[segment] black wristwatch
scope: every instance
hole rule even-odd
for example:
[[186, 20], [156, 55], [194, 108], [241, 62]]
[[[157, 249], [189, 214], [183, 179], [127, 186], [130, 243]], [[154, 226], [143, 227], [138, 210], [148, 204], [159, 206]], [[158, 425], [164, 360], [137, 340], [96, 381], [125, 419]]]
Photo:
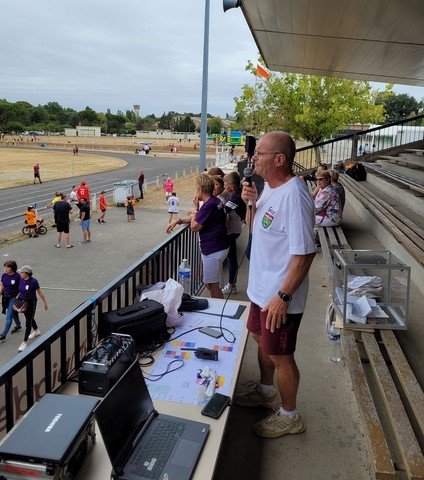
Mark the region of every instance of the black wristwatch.
[[293, 297], [293, 296], [287, 293], [281, 292], [279, 289], [278, 294], [279, 298], [280, 297], [282, 301], [286, 303], [290, 303]]

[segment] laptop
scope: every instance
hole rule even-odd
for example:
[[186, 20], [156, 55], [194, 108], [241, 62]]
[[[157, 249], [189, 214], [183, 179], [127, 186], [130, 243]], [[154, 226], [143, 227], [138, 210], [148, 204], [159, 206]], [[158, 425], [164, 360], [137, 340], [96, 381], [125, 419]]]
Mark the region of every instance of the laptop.
[[189, 480], [192, 476], [198, 459], [207, 437], [210, 425], [167, 415], [159, 414], [155, 409], [138, 362], [136, 360], [107, 394], [95, 410], [94, 414], [112, 465], [111, 478], [115, 480], [145, 480], [149, 479], [160, 480], [170, 479], [179, 480]]
[[[85, 455], [95, 442], [93, 410], [99, 403], [98, 399], [55, 394], [45, 394], [26, 414], [7, 435], [0, 444], [0, 472], [6, 471], [9, 473], [22, 470], [22, 462], [27, 462], [28, 479], [33, 477], [29, 474], [30, 470], [38, 471], [33, 475], [43, 479], [42, 472], [51, 476], [63, 467], [73, 475], [84, 459]], [[35, 467], [30, 469], [29, 465]]]

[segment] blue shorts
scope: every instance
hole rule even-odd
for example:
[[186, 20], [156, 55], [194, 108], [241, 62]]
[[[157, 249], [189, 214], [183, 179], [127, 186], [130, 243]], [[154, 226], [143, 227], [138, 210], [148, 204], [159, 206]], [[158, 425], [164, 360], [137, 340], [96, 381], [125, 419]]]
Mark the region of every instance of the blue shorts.
[[81, 227], [83, 231], [87, 230], [87, 232], [90, 228], [90, 219], [86, 220], [83, 220], [81, 224]]

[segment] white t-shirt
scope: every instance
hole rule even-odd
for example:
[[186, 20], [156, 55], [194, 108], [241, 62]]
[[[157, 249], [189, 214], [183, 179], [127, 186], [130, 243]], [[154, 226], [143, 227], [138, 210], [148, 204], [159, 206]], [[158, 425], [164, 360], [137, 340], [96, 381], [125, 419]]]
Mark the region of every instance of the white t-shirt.
[[69, 195], [69, 200], [70, 202], [74, 202], [78, 201], [78, 197], [76, 192], [72, 190]]
[[178, 209], [179, 201], [178, 197], [174, 196], [172, 196], [168, 198], [168, 202], [169, 206], [168, 211], [170, 213], [178, 213]]
[[[262, 308], [277, 294], [288, 272], [293, 255], [306, 255], [316, 251], [314, 235], [314, 226], [315, 222], [314, 203], [305, 182], [297, 177], [293, 178], [277, 188], [271, 189], [266, 182], [263, 192], [257, 202], [252, 232], [252, 245], [249, 270], [249, 276], [247, 293], [250, 300]], [[307, 275], [294, 294], [287, 313], [302, 313], [305, 307], [309, 284]]]

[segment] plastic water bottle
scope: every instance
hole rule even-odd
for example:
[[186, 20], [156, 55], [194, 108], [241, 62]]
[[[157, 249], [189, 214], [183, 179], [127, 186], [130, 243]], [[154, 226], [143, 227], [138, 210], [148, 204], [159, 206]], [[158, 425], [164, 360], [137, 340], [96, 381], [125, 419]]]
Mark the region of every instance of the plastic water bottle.
[[191, 294], [191, 269], [187, 259], [183, 259], [178, 269], [178, 279], [179, 283], [183, 286], [184, 290], [184, 293]]
[[329, 325], [328, 329], [329, 349], [329, 357], [331, 361], [336, 362], [341, 361], [340, 329], [335, 327], [334, 322]]

